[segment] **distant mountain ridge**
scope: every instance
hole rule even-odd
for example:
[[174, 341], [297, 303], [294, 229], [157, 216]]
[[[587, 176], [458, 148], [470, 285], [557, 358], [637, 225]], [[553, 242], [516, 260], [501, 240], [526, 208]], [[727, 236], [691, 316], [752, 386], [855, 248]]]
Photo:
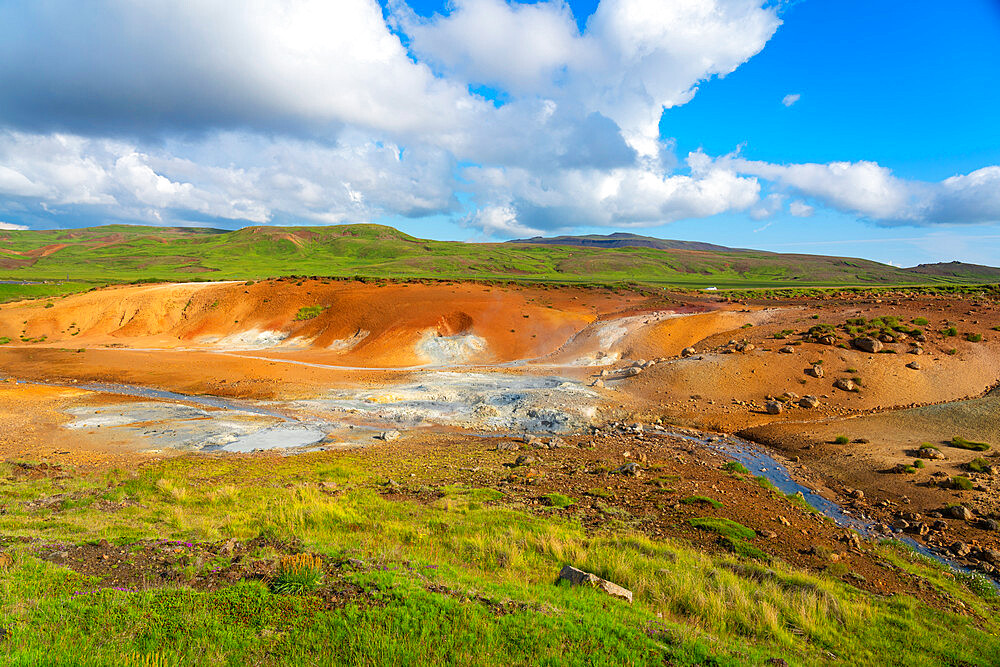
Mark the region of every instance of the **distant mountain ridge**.
[[537, 236], [532, 238], [511, 240], [506, 243], [561, 245], [572, 246], [607, 248], [640, 247], [651, 248], [663, 250], [688, 250], [710, 252], [751, 252], [747, 249], [735, 248], [703, 242], [664, 239], [620, 232], [605, 235], [573, 235], [550, 237], [543, 237]]

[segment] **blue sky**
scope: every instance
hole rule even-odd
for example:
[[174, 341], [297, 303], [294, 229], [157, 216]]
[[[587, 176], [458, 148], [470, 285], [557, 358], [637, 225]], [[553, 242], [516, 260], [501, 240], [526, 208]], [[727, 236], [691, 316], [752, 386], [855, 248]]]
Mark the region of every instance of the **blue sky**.
[[153, 0], [134, 8], [111, 2], [9, 2], [0, 7], [0, 224], [48, 229], [114, 222], [238, 227], [253, 224], [384, 222], [424, 237], [464, 240], [497, 240], [535, 234], [627, 232], [781, 251], [861, 256], [901, 265], [954, 259], [1000, 265], [1000, 2], [969, 0], [950, 5], [921, 1], [806, 0], [760, 4], [747, 0], [620, 0], [520, 3], [501, 0], [456, 0], [452, 3], [393, 0], [291, 0], [282, 12], [268, 0]]

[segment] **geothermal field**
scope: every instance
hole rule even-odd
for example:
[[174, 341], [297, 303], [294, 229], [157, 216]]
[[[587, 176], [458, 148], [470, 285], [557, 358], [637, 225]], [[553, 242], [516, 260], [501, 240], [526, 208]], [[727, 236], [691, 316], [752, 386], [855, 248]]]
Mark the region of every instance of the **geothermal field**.
[[[298, 277], [260, 280], [113, 285], [55, 297], [14, 301], [0, 307], [0, 451], [0, 558], [5, 558], [3, 632], [33, 636], [20, 655], [58, 657], [82, 640], [100, 660], [126, 647], [132, 664], [145, 664], [156, 645], [187, 656], [204, 650], [209, 664], [322, 664], [335, 646], [351, 661], [449, 660], [488, 663], [515, 652], [525, 664], [596, 653], [603, 661], [725, 664], [876, 663], [892, 652], [961, 664], [990, 664], [1000, 649], [991, 639], [1000, 559], [998, 446], [1000, 442], [1000, 294], [995, 287], [792, 290], [773, 292], [672, 291], [664, 288]], [[928, 625], [955, 640], [937, 641]]]

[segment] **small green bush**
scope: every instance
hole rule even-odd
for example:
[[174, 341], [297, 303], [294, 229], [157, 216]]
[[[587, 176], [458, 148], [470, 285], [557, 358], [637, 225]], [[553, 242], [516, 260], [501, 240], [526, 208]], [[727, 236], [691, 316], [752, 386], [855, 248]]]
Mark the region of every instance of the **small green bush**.
[[942, 330], [941, 334], [946, 337], [953, 337], [958, 335], [957, 328], [953, 327], [947, 327]]
[[992, 468], [991, 464], [986, 459], [978, 457], [967, 463], [967, 466], [970, 471], [978, 473], [988, 473]]
[[723, 507], [723, 503], [711, 498], [703, 496], [690, 496], [681, 499], [679, 503], [686, 504], [706, 504], [718, 509]]
[[951, 446], [958, 448], [975, 451], [985, 451], [990, 449], [990, 445], [982, 442], [971, 442], [959, 436], [954, 436], [950, 442]]
[[953, 476], [950, 481], [953, 488], [960, 490], [972, 490], [974, 487], [973, 483], [967, 477], [961, 476]]
[[922, 459], [916, 459], [912, 465], [912, 467], [917, 469], [921, 469], [925, 468], [926, 464], [925, 463]]
[[926, 318], [922, 317], [917, 317], [912, 320], [912, 323], [918, 326], [927, 326], [929, 322]]
[[851, 441], [847, 436], [843, 435], [839, 435], [834, 438], [833, 443], [841, 445], [847, 444]]
[[736, 539], [753, 539], [756, 535], [755, 531], [732, 520], [723, 518], [706, 517], [688, 519], [688, 523], [692, 526], [699, 529], [715, 533], [725, 538]]
[[283, 594], [293, 594], [313, 591], [321, 584], [323, 577], [322, 561], [320, 557], [312, 554], [303, 553], [284, 557], [279, 562], [276, 575], [271, 584], [271, 589], [274, 593]]
[[982, 334], [978, 333], [967, 333], [966, 336], [966, 340], [970, 342], [982, 342], [983, 338]]
[[310, 320], [315, 318], [322, 312], [324, 308], [318, 305], [301, 307], [298, 311], [294, 319], [298, 321]]
[[945, 352], [947, 355], [952, 356], [956, 355], [958, 351], [957, 350], [956, 348], [951, 348]]
[[741, 474], [749, 474], [750, 471], [741, 463], [737, 461], [732, 461], [723, 465], [722, 469], [732, 473]]
[[542, 496], [548, 506], [558, 508], [564, 508], [573, 505], [576, 501], [571, 497], [555, 492], [553, 492]]

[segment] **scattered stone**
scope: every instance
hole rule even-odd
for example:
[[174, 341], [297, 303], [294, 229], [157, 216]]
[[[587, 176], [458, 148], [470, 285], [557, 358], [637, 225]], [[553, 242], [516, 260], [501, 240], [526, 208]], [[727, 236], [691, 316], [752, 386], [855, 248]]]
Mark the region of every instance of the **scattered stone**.
[[942, 531], [946, 530], [948, 526], [947, 522], [941, 519], [937, 519], [932, 525], [932, 529], [936, 531]]
[[772, 400], [767, 402], [765, 408], [767, 413], [773, 415], [777, 415], [782, 413], [784, 408], [783, 404], [779, 401]]
[[641, 369], [636, 367], [630, 367], [623, 370], [622, 374], [627, 377], [635, 376], [641, 373]]
[[883, 349], [883, 343], [875, 338], [867, 337], [859, 337], [852, 340], [852, 346], [862, 351], [870, 353], [877, 353]]
[[923, 354], [924, 352], [923, 348], [921, 346], [917, 345], [916, 345], [909, 350], [909, 354], [918, 356]]
[[816, 378], [821, 378], [825, 375], [821, 365], [814, 365], [805, 371], [806, 374]]
[[601, 578], [596, 575], [580, 570], [569, 565], [565, 565], [559, 574], [559, 579], [567, 581], [572, 585], [587, 585], [601, 590], [609, 595], [623, 599], [631, 603], [634, 596], [631, 591], [612, 582]]
[[685, 347], [681, 352], [681, 357], [689, 357], [695, 355], [696, 351], [694, 347]]
[[921, 366], [918, 361], [913, 361], [907, 364], [906, 363], [906, 367], [913, 370], [921, 370]]
[[973, 513], [969, 509], [962, 505], [956, 505], [949, 508], [948, 511], [952, 518], [967, 521], [971, 521], [974, 517]]
[[988, 549], [981, 549], [980, 554], [980, 559], [989, 563], [995, 566], [1000, 564], [1000, 550], [991, 549], [987, 548]]
[[841, 390], [848, 392], [856, 391], [857, 387], [853, 380], [849, 378], [838, 378], [834, 383], [834, 387]]
[[599, 378], [597, 378], [592, 382], [590, 386], [593, 387], [600, 388], [604, 388], [605, 384], [603, 380]]
[[798, 403], [799, 406], [804, 408], [811, 409], [818, 407], [820, 403], [819, 399], [817, 397], [810, 395], [806, 395], [799, 400]]
[[517, 443], [510, 441], [500, 441], [496, 446], [496, 451], [516, 451], [520, 449], [519, 445]]
[[549, 440], [548, 444], [548, 448], [551, 449], [566, 448], [566, 442], [562, 438], [558, 437], [554, 437]]
[[837, 337], [831, 334], [827, 334], [819, 337], [818, 342], [825, 345], [835, 345], [837, 342]]
[[791, 526], [791, 523], [783, 516], [778, 515], [778, 520], [782, 525], [787, 526]]
[[967, 544], [961, 541], [957, 541], [949, 546], [949, 551], [955, 555], [959, 557], [964, 557], [968, 555], [971, 551], [971, 547]]
[[992, 532], [996, 532], [1000, 526], [996, 520], [992, 519], [985, 518], [979, 520], [976, 525], [979, 528], [983, 530]]
[[633, 461], [629, 461], [616, 470], [615, 471], [616, 473], [634, 477], [637, 477], [641, 475], [641, 468], [639, 464]]
[[851, 497], [857, 499], [862, 499], [866, 496], [863, 491], [859, 489], [855, 489], [849, 493]]
[[923, 448], [918, 450], [918, 457], [920, 458], [932, 460], [942, 460], [946, 458], [943, 452], [937, 449], [931, 448]]
[[791, 354], [795, 351], [794, 347], [785, 345], [787, 346], [780, 347], [779, 352], [782, 353], [787, 354]]
[[396, 430], [392, 430], [388, 431], [384, 431], [380, 433], [376, 436], [377, 438], [387, 442], [395, 440], [401, 437], [401, 433]]

